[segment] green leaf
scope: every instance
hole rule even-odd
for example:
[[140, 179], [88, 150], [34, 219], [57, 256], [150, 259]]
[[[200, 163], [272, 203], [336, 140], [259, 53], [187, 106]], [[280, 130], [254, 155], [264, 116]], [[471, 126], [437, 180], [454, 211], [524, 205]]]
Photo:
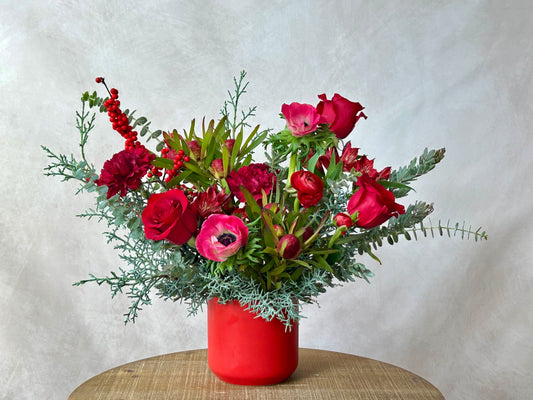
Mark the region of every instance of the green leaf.
[[261, 209], [256, 201], [251, 194], [245, 187], [241, 185], [240, 187], [240, 191], [241, 191], [245, 199], [246, 203], [250, 209], [250, 213], [247, 213], [250, 219], [254, 219], [260, 216], [261, 214]]
[[135, 128], [136, 126], [145, 124], [147, 122], [147, 118], [145, 117], [141, 117], [137, 118], [132, 126], [132, 128]]
[[155, 167], [167, 169], [173, 169], [174, 167], [173, 161], [169, 159], [161, 157], [157, 157], [152, 163]]
[[150, 121], [148, 124], [144, 125], [142, 129], [140, 130], [139, 135], [142, 137], [146, 135], [147, 132], [148, 134], [148, 128], [149, 130]]
[[307, 164], [307, 168], [309, 172], [315, 173], [315, 168], [319, 158], [325, 153], [322, 152], [318, 152], [314, 154], [308, 162]]

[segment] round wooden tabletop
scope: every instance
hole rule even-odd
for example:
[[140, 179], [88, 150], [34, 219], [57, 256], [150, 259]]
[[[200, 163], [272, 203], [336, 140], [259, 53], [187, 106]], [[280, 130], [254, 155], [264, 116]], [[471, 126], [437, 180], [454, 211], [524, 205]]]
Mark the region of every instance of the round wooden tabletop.
[[417, 400], [444, 399], [443, 395], [430, 383], [417, 375], [398, 367], [372, 359], [341, 353], [300, 348], [298, 368], [288, 380], [280, 384], [269, 386], [243, 386], [228, 384], [219, 380], [208, 368], [207, 359], [207, 350], [198, 350], [167, 354], [133, 362], [109, 370], [90, 379], [81, 385], [69, 396], [69, 400], [112, 400], [123, 399], [134, 400], [215, 399], [219, 400], [232, 399], [322, 399], [341, 400], [345, 399], [372, 400], [388, 399]]

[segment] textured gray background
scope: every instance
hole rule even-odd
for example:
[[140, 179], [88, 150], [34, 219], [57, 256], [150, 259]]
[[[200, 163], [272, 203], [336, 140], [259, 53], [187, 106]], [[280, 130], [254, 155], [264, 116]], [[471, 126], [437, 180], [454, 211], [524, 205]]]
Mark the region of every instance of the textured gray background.
[[[0, 189], [0, 398], [5, 399], [62, 399], [88, 378], [109, 368], [144, 357], [206, 346], [205, 314], [187, 318], [184, 305], [158, 301], [143, 311], [137, 324], [124, 326], [122, 315], [129, 303], [124, 297], [111, 300], [108, 289], [95, 286], [76, 288], [70, 285], [91, 272], [101, 275], [122, 265], [101, 234], [103, 227], [74, 217], [93, 202], [90, 196], [73, 197], [77, 186], [41, 176], [46, 161], [40, 143], [67, 154], [78, 149], [74, 118], [82, 91], [99, 89], [93, 79], [100, 74], [120, 90], [123, 106], [137, 109], [161, 129], [186, 128], [193, 117], [216, 117], [234, 75], [245, 68], [251, 81], [246, 103], [259, 106], [256, 121], [266, 127], [281, 129], [280, 104], [294, 101], [316, 103], [316, 94], [338, 92], [365, 105], [368, 119], [360, 122], [351, 142], [376, 159], [377, 167], [402, 166], [425, 148], [447, 147], [447, 155], [440, 167], [415, 185], [417, 193], [410, 198], [435, 202], [435, 218], [484, 225], [491, 239], [483, 244], [446, 238], [404, 242], [378, 251], [384, 266], [365, 259], [376, 274], [371, 285], [355, 283], [331, 291], [320, 299], [320, 307], [310, 306], [304, 310], [308, 318], [301, 323], [301, 346], [352, 353], [386, 361], [416, 372], [435, 384], [448, 399], [524, 399], [533, 398], [533, 283], [530, 216], [532, 210], [531, 157], [533, 12], [532, 1], [321, 1], [129, 2], [107, 1], [0, 1], [0, 107], [1, 162]], [[121, 140], [101, 115], [87, 152], [98, 167], [121, 147]]]

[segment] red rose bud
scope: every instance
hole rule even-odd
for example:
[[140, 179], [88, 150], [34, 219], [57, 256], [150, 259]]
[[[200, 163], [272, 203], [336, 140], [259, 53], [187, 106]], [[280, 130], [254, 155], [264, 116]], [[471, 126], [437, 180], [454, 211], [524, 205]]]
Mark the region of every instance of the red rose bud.
[[283, 236], [280, 240], [278, 244], [278, 252], [281, 257], [287, 259], [292, 259], [298, 256], [301, 250], [300, 241], [296, 236], [291, 234], [288, 234]]
[[231, 156], [235, 143], [235, 139], [227, 139], [224, 144], [224, 145], [228, 150], [228, 152]]
[[281, 238], [285, 233], [283, 227], [280, 225], [277, 224], [272, 227], [274, 227], [274, 231], [277, 238]]
[[196, 140], [192, 140], [194, 141], [189, 141], [187, 144], [189, 148], [190, 152], [190, 156], [195, 160], [197, 161], [201, 159], [201, 148]]
[[224, 172], [223, 161], [220, 157], [220, 159], [214, 159], [210, 167], [212, 174], [218, 179], [224, 177]]
[[320, 124], [326, 123], [329, 124], [329, 128], [339, 139], [343, 139], [348, 136], [353, 129], [358, 120], [362, 117], [367, 118], [365, 114], [361, 112], [364, 108], [360, 103], [350, 101], [338, 94], [334, 94], [331, 100], [327, 100], [325, 93], [318, 96], [321, 101], [319, 103], [316, 108], [320, 116]]
[[338, 213], [334, 218], [335, 225], [338, 227], [342, 226], [346, 226], [348, 228], [354, 225], [350, 215], [347, 213]]
[[[351, 217], [348, 213], [338, 213], [334, 218], [334, 222], [337, 227], [346, 227], [347, 229], [354, 225], [354, 223]], [[347, 232], [345, 231], [342, 233], [344, 234]]]

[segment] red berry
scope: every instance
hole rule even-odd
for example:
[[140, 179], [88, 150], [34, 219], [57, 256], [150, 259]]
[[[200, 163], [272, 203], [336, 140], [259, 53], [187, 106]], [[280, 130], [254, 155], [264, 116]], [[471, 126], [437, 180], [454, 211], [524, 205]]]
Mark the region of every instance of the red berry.
[[190, 161], [190, 157], [189, 156], [185, 156], [183, 160], [186, 162], [189, 162]]
[[114, 95], [118, 95], [118, 90], [116, 88], [112, 88], [111, 90], [110, 88], [110, 92], [113, 96], [114, 93]]
[[102, 77], [98, 77], [95, 79], [96, 83], [101, 83], [102, 81]]

